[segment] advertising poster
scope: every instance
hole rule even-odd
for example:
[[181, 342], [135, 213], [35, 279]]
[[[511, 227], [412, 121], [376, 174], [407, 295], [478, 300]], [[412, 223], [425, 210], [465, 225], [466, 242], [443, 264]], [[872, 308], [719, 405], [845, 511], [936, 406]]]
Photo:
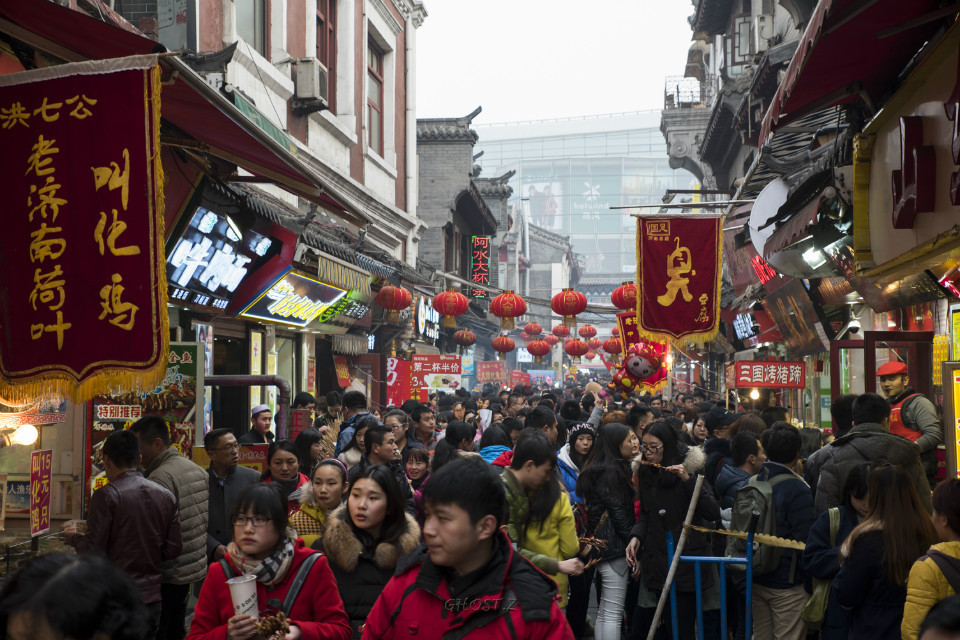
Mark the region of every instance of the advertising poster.
[[7, 507], [7, 473], [0, 473], [0, 531], [5, 531], [5, 523]]
[[25, 517], [29, 516], [30, 510], [30, 480], [16, 480], [8, 478], [6, 483], [5, 500], [5, 516], [21, 516]]
[[333, 358], [339, 386], [344, 389], [350, 386], [351, 382], [351, 378], [348, 363], [345, 356], [334, 356]]
[[411, 361], [410, 384], [411, 388], [420, 388], [420, 401], [426, 402], [430, 394], [435, 392], [448, 393], [453, 393], [462, 385], [461, 360], [459, 355], [436, 355], [414, 354]]
[[31, 537], [42, 534], [50, 530], [50, 516], [52, 465], [52, 450], [31, 451], [30, 478], [30, 494], [29, 501]]
[[[262, 355], [263, 333], [258, 331], [253, 331], [250, 335], [250, 365], [251, 375], [262, 375], [263, 371], [262, 366]], [[261, 404], [261, 386], [255, 386], [250, 389], [251, 406], [256, 406]]]
[[469, 347], [471, 348], [464, 349], [461, 358], [461, 371], [463, 376], [474, 376], [475, 374], [474, 356], [475, 352], [475, 347]]
[[556, 377], [556, 371], [552, 369], [537, 369], [527, 371], [530, 377], [531, 384], [545, 384], [551, 386], [554, 384]]
[[[194, 321], [193, 325], [195, 329], [197, 342], [203, 346], [204, 354], [204, 375], [212, 375], [213, 363], [214, 334], [212, 325]], [[209, 432], [212, 428], [212, 388], [208, 387], [204, 389], [203, 414], [203, 434]]]
[[512, 389], [518, 385], [530, 386], [531, 382], [531, 375], [532, 374], [517, 370], [511, 370], [509, 377], [509, 385]]
[[387, 406], [398, 407], [411, 397], [410, 392], [410, 362], [401, 358], [393, 357], [388, 357], [386, 364], [387, 400]]
[[504, 385], [507, 381], [507, 371], [505, 361], [495, 360], [493, 361], [482, 361], [476, 363], [477, 369], [477, 379], [481, 384], [486, 383], [492, 383], [498, 385]]

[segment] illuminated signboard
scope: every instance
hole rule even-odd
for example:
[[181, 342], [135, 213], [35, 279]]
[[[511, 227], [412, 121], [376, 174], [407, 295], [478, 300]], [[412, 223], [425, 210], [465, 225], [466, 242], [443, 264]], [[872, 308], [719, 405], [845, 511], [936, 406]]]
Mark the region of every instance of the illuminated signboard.
[[778, 275], [776, 271], [769, 266], [760, 256], [754, 256], [751, 261], [754, 271], [762, 285], [769, 282]]
[[238, 316], [245, 318], [270, 322], [303, 328], [315, 320], [325, 322], [342, 313], [346, 304], [346, 290], [327, 284], [308, 276], [292, 272], [288, 272], [241, 310]]
[[737, 315], [733, 323], [734, 330], [738, 340], [744, 340], [752, 337], [756, 335], [756, 331], [753, 330], [754, 320], [752, 314], [747, 313], [743, 313]]
[[[471, 282], [484, 285], [490, 285], [490, 236], [472, 236], [471, 243], [471, 257], [470, 278]], [[483, 298], [488, 296], [486, 290], [479, 288], [472, 288], [470, 291], [472, 297]]]
[[271, 248], [273, 240], [250, 229], [243, 233], [231, 218], [198, 206], [179, 239], [168, 254], [166, 267], [169, 286], [169, 296], [171, 300], [222, 310], [228, 306], [230, 297], [247, 274]]

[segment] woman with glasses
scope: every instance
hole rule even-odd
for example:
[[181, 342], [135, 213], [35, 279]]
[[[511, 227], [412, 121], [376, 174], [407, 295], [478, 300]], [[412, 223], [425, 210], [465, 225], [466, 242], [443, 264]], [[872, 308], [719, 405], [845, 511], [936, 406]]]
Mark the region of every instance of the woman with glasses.
[[609, 423], [600, 430], [596, 443], [577, 480], [576, 493], [586, 501], [588, 516], [588, 531], [595, 538], [606, 541], [606, 546], [599, 554], [600, 561], [596, 566], [602, 581], [601, 600], [595, 625], [595, 640], [620, 640], [628, 575], [625, 552], [631, 529], [635, 523], [634, 503], [635, 499], [630, 463], [639, 449], [638, 439], [632, 430], [623, 424]]
[[[672, 558], [667, 555], [667, 531], [671, 532], [675, 545], [679, 540], [683, 524], [695, 487], [697, 474], [702, 472], [705, 460], [702, 449], [678, 443], [677, 432], [665, 421], [658, 421], [651, 424], [643, 434], [641, 456], [634, 460], [634, 467], [637, 472], [641, 511], [636, 525], [630, 533], [630, 542], [626, 550], [626, 562], [636, 570], [642, 571], [642, 587], [648, 591], [640, 602], [655, 604], [661, 593]], [[686, 640], [694, 637], [696, 614], [696, 590], [694, 566], [690, 563], [680, 563], [674, 580], [677, 590], [679, 637]], [[720, 520], [720, 509], [711, 487], [704, 481], [697, 503], [694, 525]], [[686, 556], [712, 556], [707, 536], [690, 530], [683, 552]], [[635, 628], [639, 625], [645, 637], [654, 612], [651, 608], [643, 607], [643, 615], [634, 617]], [[669, 638], [671, 633], [669, 615], [664, 622], [662, 617], [657, 637]], [[703, 589], [711, 588], [714, 584], [712, 571], [704, 571], [702, 578]], [[712, 622], [711, 614], [706, 622]]]
[[299, 508], [301, 486], [308, 484], [308, 477], [300, 472], [300, 463], [295, 445], [288, 440], [277, 440], [269, 445], [267, 457], [267, 470], [263, 473], [261, 478], [264, 483], [276, 483], [288, 500], [289, 512], [292, 513]]
[[282, 611], [289, 621], [290, 631], [283, 636], [284, 640], [348, 640], [351, 636], [351, 629], [327, 560], [324, 556], [306, 548], [293, 529], [289, 528], [284, 496], [276, 485], [256, 484], [244, 490], [234, 504], [231, 513], [233, 536], [224, 559], [210, 566], [196, 605], [188, 640], [252, 640], [262, 637], [255, 626], [259, 619], [255, 616], [235, 613], [227, 578], [249, 575], [255, 576], [259, 618], [273, 616]]

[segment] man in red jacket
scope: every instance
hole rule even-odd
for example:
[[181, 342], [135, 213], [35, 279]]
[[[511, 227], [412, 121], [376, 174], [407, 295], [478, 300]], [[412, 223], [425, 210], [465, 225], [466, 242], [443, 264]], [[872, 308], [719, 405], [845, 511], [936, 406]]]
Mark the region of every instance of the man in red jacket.
[[573, 635], [558, 605], [556, 584], [516, 552], [500, 529], [506, 517], [507, 505], [503, 483], [481, 458], [461, 458], [445, 465], [428, 480], [423, 490], [426, 519], [423, 529], [425, 544], [401, 561], [394, 576], [387, 585], [368, 616], [363, 635], [363, 639], [376, 640], [416, 636], [421, 640], [448, 638], [573, 640]]

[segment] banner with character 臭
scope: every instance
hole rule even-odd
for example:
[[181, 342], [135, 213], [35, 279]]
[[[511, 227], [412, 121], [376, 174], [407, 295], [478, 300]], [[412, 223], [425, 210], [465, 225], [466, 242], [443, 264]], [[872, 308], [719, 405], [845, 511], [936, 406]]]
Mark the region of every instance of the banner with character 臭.
[[0, 280], [0, 326], [0, 397], [21, 404], [37, 397], [59, 394], [77, 402], [117, 388], [153, 388], [165, 377], [169, 337], [163, 249], [162, 170], [159, 158], [160, 70], [155, 55], [67, 64], [0, 76], [0, 182], [5, 198], [4, 250], [0, 252], [0, 271], [9, 276]]
[[719, 313], [722, 249], [722, 217], [717, 215], [660, 215], [655, 217], [638, 216], [637, 239], [637, 281], [638, 287], [637, 330], [641, 338], [657, 342], [673, 342], [679, 345], [712, 340], [716, 336], [719, 324]]

